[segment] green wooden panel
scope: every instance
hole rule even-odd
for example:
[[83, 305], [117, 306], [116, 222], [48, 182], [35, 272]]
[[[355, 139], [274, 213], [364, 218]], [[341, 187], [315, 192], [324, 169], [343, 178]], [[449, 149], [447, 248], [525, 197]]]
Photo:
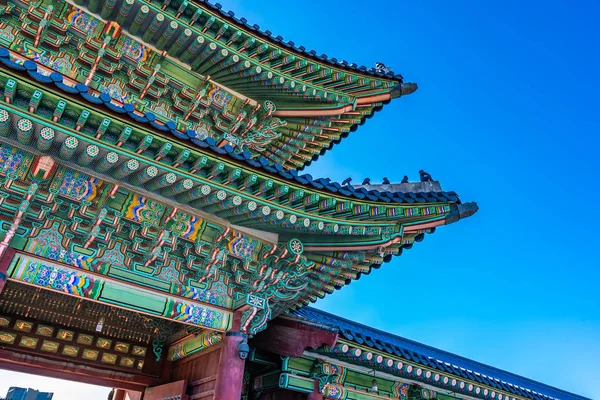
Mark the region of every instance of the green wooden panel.
[[166, 302], [165, 297], [152, 294], [142, 290], [130, 287], [126, 287], [110, 282], [105, 282], [100, 300], [123, 306], [129, 308], [137, 309], [159, 315], [162, 315]]

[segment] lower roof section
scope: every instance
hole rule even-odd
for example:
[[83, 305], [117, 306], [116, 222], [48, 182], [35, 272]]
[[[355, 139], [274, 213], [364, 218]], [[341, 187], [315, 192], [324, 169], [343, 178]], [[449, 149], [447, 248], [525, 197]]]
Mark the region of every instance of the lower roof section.
[[[509, 392], [517, 396], [538, 400], [556, 399], [565, 400], [589, 400], [588, 398], [565, 391], [509, 372], [451, 353], [398, 336], [310, 307], [304, 308], [291, 312], [290, 316], [324, 327], [338, 330], [341, 338], [382, 351], [434, 369], [502, 390]], [[508, 396], [504, 399], [508, 400]]]

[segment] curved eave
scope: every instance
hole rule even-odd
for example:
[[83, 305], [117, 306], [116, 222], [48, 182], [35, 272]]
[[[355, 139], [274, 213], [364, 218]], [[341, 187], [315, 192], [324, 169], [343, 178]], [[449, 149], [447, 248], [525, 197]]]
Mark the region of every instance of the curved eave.
[[[299, 116], [296, 123], [311, 125], [308, 121], [321, 119], [334, 128], [329, 134], [310, 135], [310, 131], [300, 127], [294, 133], [304, 138], [297, 140], [292, 137], [273, 140], [262, 154], [275, 163], [281, 163], [288, 168], [303, 169], [361, 125], [384, 103], [409, 92], [404, 90], [401, 76], [353, 65], [308, 52], [265, 31], [238, 18], [231, 12], [224, 13], [219, 5], [206, 2], [173, 4], [166, 2], [135, 0], [124, 16], [119, 13], [125, 8], [122, 1], [113, 2], [81, 0], [76, 4], [104, 24], [110, 21], [118, 21], [123, 32], [148, 48], [151, 59], [164, 58], [164, 71], [170, 71], [173, 79], [173, 68], [184, 68], [197, 78], [210, 78], [212, 82], [241, 99], [260, 102], [269, 100], [277, 105], [276, 117], [295, 113]], [[156, 20], [162, 18], [155, 33], [148, 36], [139, 32], [140, 26]], [[168, 20], [175, 27], [167, 39], [159, 40]], [[139, 13], [140, 6], [147, 10], [141, 22], [133, 23], [133, 14]], [[201, 53], [197, 45], [193, 51], [188, 48], [199, 39], [206, 45]], [[221, 124], [214, 135], [223, 134]], [[190, 17], [201, 11], [197, 20]], [[85, 32], [77, 31], [77, 35], [82, 36]], [[244, 63], [248, 63], [248, 67], [239, 67]], [[246, 39], [252, 39], [252, 44], [248, 44]], [[210, 44], [212, 50], [205, 54]], [[274, 130], [284, 134], [286, 130]], [[227, 68], [220, 66], [226, 61]], [[163, 73], [155, 70], [158, 77]], [[40, 15], [33, 19], [35, 24]], [[73, 23], [68, 29], [75, 29]]]
[[[404, 241], [400, 240], [394, 245], [394, 248], [388, 247], [382, 249], [377, 246], [373, 246], [370, 250], [352, 250], [351, 248], [341, 251], [350, 252], [356, 252], [361, 253], [364, 261], [358, 262], [350, 262], [344, 267], [336, 266], [331, 264], [317, 263], [317, 267], [312, 274], [312, 278], [306, 291], [300, 298], [282, 305], [280, 310], [296, 310], [325, 297], [325, 296], [350, 284], [354, 281], [359, 279], [364, 275], [370, 275], [374, 269], [379, 269], [382, 265], [391, 262], [394, 256], [400, 256], [406, 250], [410, 250], [415, 242], [420, 242], [424, 240], [425, 233], [419, 233], [418, 235], [414, 236], [409, 240]], [[309, 260], [315, 260], [309, 253], [311, 253], [310, 249], [306, 249], [306, 255]], [[429, 229], [426, 233], [434, 233], [435, 229]], [[402, 235], [398, 237], [402, 240]]]
[[[493, 399], [491, 395], [492, 390], [507, 392], [518, 398], [527, 398], [533, 400], [591, 400], [586, 397], [574, 394], [473, 360], [370, 327], [311, 307], [307, 307], [292, 312], [285, 317], [325, 326], [329, 330], [337, 331], [343, 339], [355, 343], [359, 347], [365, 346], [371, 348], [373, 352], [400, 358], [428, 370], [432, 370], [444, 376], [449, 374], [461, 382], [472, 382], [474, 386], [483, 385], [489, 388], [487, 396], [483, 390], [478, 393], [467, 385], [461, 388], [459, 384], [453, 385], [451, 380], [435, 379], [434, 373], [428, 377], [426, 373], [417, 374], [416, 368], [409, 372], [404, 368], [398, 369], [396, 362], [389, 367], [383, 363], [375, 364], [375, 354], [370, 360], [360, 359], [364, 364], [381, 368], [390, 368], [395, 375], [402, 375], [415, 380], [455, 392], [459, 395], [463, 394], [472, 398]], [[353, 361], [359, 361], [357, 356]]]
[[325, 54], [317, 55], [316, 50], [308, 50], [303, 46], [298, 46], [292, 41], [285, 41], [282, 36], [275, 36], [268, 30], [262, 30], [258, 24], [250, 24], [247, 19], [242, 17], [238, 18], [233, 11], [225, 11], [219, 3], [214, 4], [208, 1], [202, 0], [192, 0], [192, 2], [215, 14], [233, 24], [237, 27], [247, 32], [287, 51], [291, 51], [299, 56], [308, 58], [314, 62], [357, 74], [402, 82], [403, 78], [402, 75], [393, 72], [385, 73], [378, 71], [374, 68], [369, 68], [351, 63], [345, 60], [337, 60], [337, 58], [329, 57]]
[[308, 188], [312, 191], [328, 192], [337, 196], [351, 200], [366, 201], [375, 205], [389, 205], [390, 203], [419, 204], [445, 202], [461, 202], [455, 192], [423, 193], [383, 193], [361, 189], [356, 190], [350, 185], [344, 186], [327, 178], [319, 178], [315, 179], [309, 174], [300, 175], [298, 171], [286, 169], [282, 165], [269, 162], [266, 158], [253, 159], [249, 153], [236, 154], [231, 146], [217, 147], [215, 140], [209, 137], [203, 140], [199, 139], [194, 131], [181, 132], [177, 130], [175, 121], [159, 122], [153, 113], [147, 112], [142, 114], [135, 111], [133, 106], [116, 102], [106, 94], [100, 94], [81, 82], [71, 87], [65, 83], [64, 75], [54, 72], [48, 76], [38, 73], [38, 64], [30, 60], [26, 60], [22, 65], [13, 61], [9, 50], [0, 46], [0, 62], [4, 67], [21, 74], [25, 74], [36, 82], [44, 85], [48, 85], [71, 97], [79, 98], [96, 109], [101, 107], [109, 114], [127, 118], [135, 125], [142, 126], [161, 135], [167, 134], [179, 141], [208, 152], [217, 157], [226, 157], [246, 168], [259, 171], [289, 182], [295, 186], [299, 184]]

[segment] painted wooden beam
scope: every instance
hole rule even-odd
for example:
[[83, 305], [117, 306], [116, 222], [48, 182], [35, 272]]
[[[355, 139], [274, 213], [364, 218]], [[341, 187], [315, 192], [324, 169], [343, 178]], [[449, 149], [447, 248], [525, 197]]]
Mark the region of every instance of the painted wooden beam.
[[[89, 272], [25, 255], [19, 254], [18, 259], [7, 273], [9, 279], [74, 296], [107, 304], [182, 323], [221, 331], [226, 331], [230, 328], [233, 321], [233, 312], [216, 308], [202, 303], [144, 289], [135, 287], [119, 281]], [[57, 274], [57, 278], [51, 283], [44, 277], [50, 273]]]

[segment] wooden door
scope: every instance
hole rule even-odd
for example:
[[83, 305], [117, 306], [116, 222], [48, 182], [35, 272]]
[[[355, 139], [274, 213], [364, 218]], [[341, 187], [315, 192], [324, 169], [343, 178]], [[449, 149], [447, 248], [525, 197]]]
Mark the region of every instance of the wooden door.
[[187, 380], [182, 380], [174, 382], [149, 388], [145, 390], [143, 398], [145, 400], [188, 400], [188, 397], [186, 393], [187, 385]]

